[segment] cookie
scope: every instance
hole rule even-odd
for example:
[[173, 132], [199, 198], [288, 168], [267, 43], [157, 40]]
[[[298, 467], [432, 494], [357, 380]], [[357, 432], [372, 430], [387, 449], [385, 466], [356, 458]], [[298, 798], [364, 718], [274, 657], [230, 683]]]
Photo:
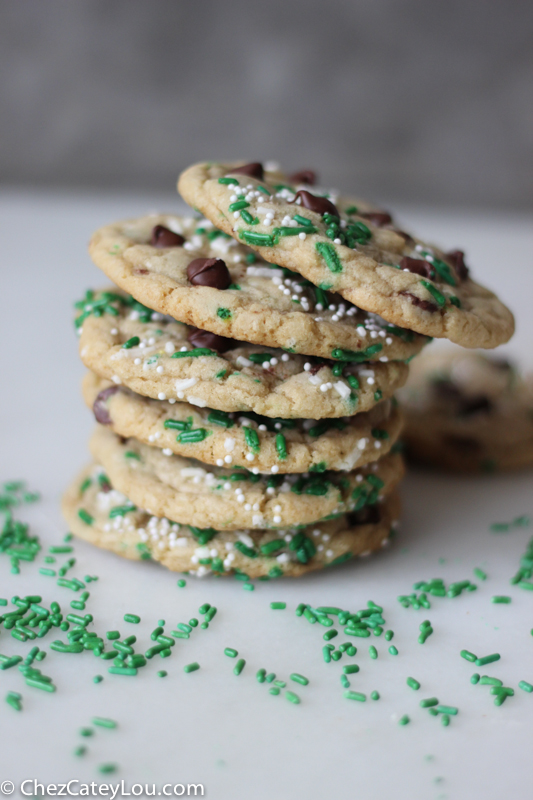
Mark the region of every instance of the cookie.
[[355, 556], [365, 556], [387, 545], [394, 531], [400, 508], [399, 498], [396, 493], [389, 495], [384, 502], [351, 514], [310, 526], [283, 530], [203, 531], [153, 516], [139, 509], [133, 510], [130, 501], [113, 487], [100, 466], [90, 465], [70, 486], [63, 498], [62, 510], [71, 531], [78, 537], [130, 559], [151, 559], [174, 571], [185, 572], [201, 577], [208, 574], [227, 575], [239, 572], [253, 578], [295, 577], [314, 570], [343, 563]]
[[135, 439], [122, 439], [102, 426], [98, 426], [90, 441], [90, 450], [93, 457], [105, 470], [114, 486], [138, 506], [157, 516], [203, 528], [213, 527], [219, 530], [279, 528], [307, 524], [333, 516], [341, 515], [377, 502], [380, 497], [390, 493], [403, 476], [403, 463], [400, 455], [389, 453], [380, 460], [350, 472], [329, 471], [266, 476], [254, 475], [244, 468], [229, 469], [209, 467], [193, 459], [176, 455], [166, 456], [160, 449], [142, 444]]
[[323, 197], [319, 190], [308, 191], [309, 187], [296, 191], [296, 186], [276, 183], [279, 178], [265, 174], [260, 164], [245, 166], [245, 171], [235, 165], [210, 163], [193, 165], [180, 176], [178, 188], [185, 200], [199, 210], [219, 228], [251, 247], [266, 260], [298, 272], [318, 287], [340, 293], [345, 300], [379, 315], [393, 324], [431, 337], [446, 338], [465, 347], [492, 348], [507, 341], [514, 331], [514, 321], [511, 313], [492, 292], [472, 281], [461, 251], [445, 253], [393, 227], [388, 212], [377, 212], [367, 205], [334, 196]]
[[[390, 324], [378, 316], [362, 310], [333, 294], [319, 289], [298, 274], [271, 264], [256, 256], [251, 249], [214, 227], [210, 221], [166, 214], [147, 216], [106, 226], [93, 235], [89, 250], [94, 261], [115, 284], [152, 309], [191, 325], [225, 337], [324, 358], [334, 358], [337, 351], [346, 350], [356, 353], [364, 360], [404, 360], [418, 353], [426, 342], [427, 338]], [[222, 318], [218, 313], [222, 307], [227, 312]]]
[[401, 416], [396, 404], [389, 400], [382, 401], [368, 412], [329, 421], [271, 419], [248, 412], [230, 414], [205, 408], [201, 409], [184, 402], [171, 403], [141, 396], [122, 386], [118, 386], [89, 372], [83, 380], [82, 389], [85, 402], [94, 412], [97, 422], [108, 426], [117, 434], [125, 438], [131, 437], [161, 449], [166, 453], [195, 458], [204, 463], [219, 466], [244, 466], [256, 473], [292, 473], [321, 470], [349, 470], [363, 465], [387, 453], [397, 440], [401, 427]]
[[341, 417], [370, 410], [379, 400], [389, 398], [406, 381], [408, 366], [398, 361], [362, 363], [347, 361], [332, 362], [238, 342], [191, 328], [150, 310], [120, 292], [89, 293], [81, 304], [82, 312], [77, 319], [80, 335], [80, 356], [86, 366], [101, 377], [126, 386], [139, 394], [157, 399], [184, 400], [192, 405], [229, 412], [248, 411], [271, 417], [320, 419], [326, 417]]
[[522, 378], [515, 367], [506, 360], [475, 353], [454, 350], [429, 354], [413, 364], [412, 375], [401, 393], [407, 421], [404, 436], [409, 453], [415, 460], [452, 471], [477, 473], [517, 469], [533, 465], [533, 376]]

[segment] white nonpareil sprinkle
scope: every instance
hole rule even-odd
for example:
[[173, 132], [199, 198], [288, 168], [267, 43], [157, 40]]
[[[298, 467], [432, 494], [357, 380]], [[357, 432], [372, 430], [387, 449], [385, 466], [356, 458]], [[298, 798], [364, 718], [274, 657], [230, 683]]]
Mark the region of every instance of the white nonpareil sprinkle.
[[166, 394], [161, 392], [158, 395], [158, 399], [161, 400], [166, 400]]
[[362, 438], [358, 441], [357, 446], [360, 450], [364, 450], [367, 445], [367, 440], [366, 438]]
[[165, 348], [164, 348], [166, 353], [171, 354], [175, 351], [175, 345], [171, 342], [170, 341], [165, 344]]
[[207, 406], [207, 402], [204, 400], [200, 398], [193, 396], [189, 395], [186, 400], [191, 404], [202, 408]]
[[235, 447], [236, 441], [236, 440], [230, 437], [227, 437], [224, 442], [224, 449], [229, 453], [233, 451]]
[[112, 375], [112, 380], [116, 385], [120, 385], [122, 383], [121, 379], [118, 375], [114, 375], [113, 377]]
[[281, 553], [281, 554], [277, 556], [276, 560], [280, 563], [285, 563], [289, 562], [290, 558], [288, 554], [286, 553]]

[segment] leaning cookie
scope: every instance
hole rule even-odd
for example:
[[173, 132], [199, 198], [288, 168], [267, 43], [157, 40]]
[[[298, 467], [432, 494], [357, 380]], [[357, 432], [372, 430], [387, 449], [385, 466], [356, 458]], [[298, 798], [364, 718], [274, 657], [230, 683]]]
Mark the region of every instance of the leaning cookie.
[[310, 526], [283, 530], [229, 531], [203, 530], [175, 523], [167, 518], [159, 518], [134, 507], [124, 495], [114, 489], [101, 467], [91, 464], [72, 484], [63, 497], [62, 510], [71, 531], [77, 536], [95, 545], [130, 559], [151, 559], [174, 571], [185, 572], [201, 577], [209, 574], [228, 575], [238, 571], [252, 578], [266, 577], [273, 578], [284, 576], [295, 577], [314, 570], [343, 563], [355, 556], [365, 556], [386, 546], [396, 527], [400, 506], [398, 495], [394, 493], [386, 498], [384, 502], [335, 519]]
[[389, 454], [377, 461], [351, 472], [325, 472], [266, 476], [256, 475], [243, 468], [226, 469], [217, 467], [208, 468], [196, 460], [175, 455], [165, 456], [160, 449], [142, 444], [134, 439], [124, 440], [102, 426], [98, 426], [90, 441], [90, 450], [93, 457], [105, 470], [114, 486], [138, 506], [159, 517], [165, 517], [201, 528], [213, 527], [219, 530], [250, 528], [276, 528], [307, 524], [360, 509], [367, 504], [374, 504], [383, 496], [390, 493], [403, 476], [403, 462], [400, 454]]
[[402, 402], [406, 416], [406, 427], [404, 435], [409, 455], [415, 460], [455, 472], [488, 472], [518, 469], [533, 465], [533, 376], [523, 379], [514, 366], [506, 360], [480, 354], [454, 350], [430, 354], [413, 364], [412, 375], [401, 393]]
[[115, 284], [149, 307], [180, 321], [225, 337], [325, 358], [333, 358], [336, 351], [347, 350], [360, 354], [362, 360], [404, 360], [418, 353], [426, 342], [427, 338], [390, 324], [381, 318], [342, 301], [340, 297], [321, 290], [299, 275], [266, 262], [256, 256], [251, 249], [214, 227], [210, 221], [166, 214], [148, 216], [109, 225], [96, 231], [90, 243], [90, 254], [94, 261]]
[[80, 356], [86, 366], [101, 377], [126, 386], [141, 395], [168, 401], [184, 400], [192, 405], [230, 412], [249, 411], [271, 417], [320, 419], [326, 417], [341, 417], [370, 410], [382, 399], [388, 399], [406, 380], [409, 368], [401, 361], [361, 363], [344, 360], [337, 363], [238, 342], [187, 326], [148, 309], [121, 292], [90, 293], [82, 303], [82, 314], [77, 318], [80, 335]]
[[345, 299], [359, 307], [378, 314], [395, 325], [429, 336], [448, 339], [466, 347], [492, 348], [507, 341], [514, 331], [514, 321], [511, 313], [493, 293], [471, 280], [461, 250], [446, 254], [392, 227], [390, 214], [368, 211], [367, 206], [334, 196], [325, 197], [316, 191], [298, 190], [292, 185], [281, 185], [258, 164], [243, 165], [210, 163], [193, 165], [180, 176], [178, 188], [185, 200], [198, 209], [220, 229], [253, 248], [266, 260], [298, 272], [318, 287], [340, 293]]
[[118, 386], [89, 372], [83, 380], [82, 389], [85, 402], [93, 411], [97, 422], [108, 426], [117, 434], [125, 438], [133, 437], [146, 444], [159, 447], [164, 453], [192, 457], [204, 463], [219, 466], [244, 466], [256, 473], [290, 473], [331, 470], [350, 470], [375, 460], [388, 452], [399, 437], [402, 421], [397, 405], [390, 400], [382, 401], [368, 412], [349, 417], [321, 421], [300, 419], [286, 420], [259, 416], [249, 412], [229, 413], [198, 408], [185, 402], [170, 403], [141, 396], [122, 386]]

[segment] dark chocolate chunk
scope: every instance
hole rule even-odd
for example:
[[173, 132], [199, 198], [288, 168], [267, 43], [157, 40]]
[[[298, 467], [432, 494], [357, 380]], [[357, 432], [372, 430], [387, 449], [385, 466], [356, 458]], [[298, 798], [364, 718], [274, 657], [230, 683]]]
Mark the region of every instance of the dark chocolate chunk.
[[460, 250], [455, 250], [445, 254], [448, 261], [450, 261], [454, 268], [458, 277], [461, 281], [466, 280], [469, 276], [469, 270], [464, 261], [464, 252]]
[[184, 244], [185, 238], [182, 236], [161, 225], [157, 225], [152, 229], [151, 240], [151, 246], [158, 248], [166, 248], [180, 246]]
[[211, 332], [196, 328], [191, 328], [187, 338], [190, 343], [197, 348], [208, 348], [221, 353], [225, 352], [241, 344], [232, 339], [220, 336]]
[[433, 273], [431, 264], [425, 260], [408, 257], [403, 257], [400, 262], [399, 266], [404, 269], [427, 278], [431, 278]]
[[394, 228], [393, 227], [394, 232], [405, 239], [406, 244], [410, 244], [410, 245], [414, 244], [414, 240], [412, 236], [406, 232], [402, 230]]
[[321, 362], [313, 364], [312, 365], [309, 371], [310, 374], [313, 375], [317, 374], [322, 368], [328, 366], [327, 362]]
[[376, 524], [380, 522], [381, 518], [380, 509], [376, 503], [372, 505], [366, 505], [360, 510], [348, 513], [349, 526], [353, 527], [361, 525]]
[[233, 168], [226, 174], [240, 174], [252, 177], [260, 180], [264, 180], [264, 174], [263, 165], [259, 162], [253, 162], [239, 167]]
[[302, 170], [293, 174], [289, 177], [289, 181], [293, 184], [306, 184], [311, 186], [315, 185], [317, 178], [316, 173], [312, 170]]
[[295, 198], [293, 202], [300, 198], [302, 206], [310, 210], [323, 215], [327, 213], [337, 217], [341, 217], [336, 207], [331, 201], [324, 197], [317, 196], [305, 190], [299, 190], [296, 194]]
[[358, 212], [360, 216], [370, 221], [374, 225], [378, 227], [382, 227], [388, 225], [392, 223], [392, 216], [388, 212], [382, 211], [374, 211], [370, 212]]
[[107, 408], [107, 399], [119, 390], [119, 386], [111, 386], [99, 392], [93, 404], [93, 411], [96, 421], [104, 425], [110, 425], [112, 421]]
[[227, 288], [231, 283], [231, 277], [227, 267], [223, 260], [214, 258], [197, 258], [190, 262], [187, 268], [187, 276], [192, 285], [207, 286], [223, 290]]
[[437, 305], [432, 303], [429, 301], [421, 299], [415, 295], [407, 291], [403, 291], [398, 294], [408, 297], [413, 304], [423, 310], [430, 312], [436, 312], [438, 309]]
[[441, 379], [437, 379], [433, 381], [433, 389], [437, 396], [447, 401], [460, 401], [463, 396], [460, 390], [454, 382], [445, 378]]

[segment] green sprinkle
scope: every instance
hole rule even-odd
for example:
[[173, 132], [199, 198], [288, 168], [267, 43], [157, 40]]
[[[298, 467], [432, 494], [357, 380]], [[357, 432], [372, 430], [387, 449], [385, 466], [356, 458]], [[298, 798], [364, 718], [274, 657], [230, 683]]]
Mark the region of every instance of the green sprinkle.
[[238, 651], [232, 648], [226, 647], [224, 650], [224, 654], [229, 657], [233, 658], [237, 657], [238, 653]]
[[476, 658], [475, 662], [476, 666], [481, 666], [498, 661], [502, 657], [497, 652], [493, 654], [480, 658]]
[[332, 659], [331, 658], [331, 652], [328, 646], [324, 646], [322, 649], [324, 663], [330, 663]]
[[470, 680], [471, 684], [475, 685], [479, 683], [480, 679], [480, 677], [479, 673], [475, 673], [471, 676]]
[[177, 582], [177, 586], [180, 588], [182, 588], [186, 586], [186, 580], [184, 579], [179, 579]]
[[92, 525], [94, 522], [94, 518], [84, 509], [82, 508], [78, 510], [78, 516], [82, 521], [88, 525]]
[[251, 428], [245, 427], [244, 430], [244, 436], [246, 444], [254, 454], [259, 453], [261, 447], [259, 437], [257, 431]]
[[46, 576], [54, 576], [56, 575], [56, 571], [52, 569], [46, 568], [39, 568], [39, 573]]
[[332, 628], [330, 630], [326, 631], [323, 635], [323, 639], [326, 641], [330, 641], [330, 640], [338, 635], [338, 631], [336, 629]]
[[185, 673], [190, 673], [200, 669], [200, 665], [196, 662], [193, 662], [189, 664], [184, 666], [184, 669], [183, 667]]
[[271, 602], [270, 604], [270, 608], [274, 610], [282, 610], [286, 609], [286, 602]]
[[491, 602], [497, 604], [510, 604], [512, 600], [513, 599], [509, 596], [496, 595], [491, 597]]
[[140, 343], [140, 339], [138, 336], [134, 336], [129, 339], [122, 345], [122, 349], [130, 349], [139, 345]]
[[265, 678], [266, 682], [272, 683], [275, 679], [276, 677], [275, 673], [268, 673]]
[[328, 269], [334, 273], [342, 272], [343, 267], [335, 248], [332, 244], [321, 242], [317, 242], [315, 245], [315, 249], [324, 260]]
[[104, 763], [98, 766], [98, 771], [102, 774], [112, 774], [118, 770], [118, 765], [114, 763]]
[[343, 674], [349, 675], [350, 674], [354, 674], [358, 673], [360, 668], [357, 664], [353, 664], [351, 665], [347, 665], [343, 667]]
[[427, 281], [422, 279], [420, 282], [432, 296], [440, 308], [444, 307], [446, 304], [446, 297], [431, 283]]
[[421, 684], [415, 679], [409, 676], [406, 680], [407, 685], [415, 691], [420, 689]]
[[459, 708], [450, 706], [444, 705], [437, 705], [436, 707], [436, 711], [441, 714], [453, 715], [454, 716], [458, 714], [458, 709]]
[[222, 427], [229, 428], [233, 427], [234, 423], [232, 419], [230, 418], [228, 413], [221, 411], [211, 411], [208, 416], [208, 422], [214, 424], [218, 425]]
[[86, 754], [87, 750], [88, 749], [84, 746], [80, 745], [74, 749], [73, 754], [78, 757], [80, 757]]
[[399, 719], [398, 723], [399, 725], [404, 726], [410, 723], [410, 719], [408, 715], [404, 715]]
[[343, 697], [347, 699], [362, 702], [364, 702], [368, 699], [364, 693], [348, 690], [343, 693]]
[[109, 640], [113, 640], [120, 639], [120, 632], [117, 630], [106, 631], [106, 638]]
[[136, 624], [140, 623], [141, 619], [139, 615], [131, 614], [128, 613], [124, 615], [124, 621], [130, 623]]
[[257, 246], [272, 247], [275, 243], [274, 237], [268, 234], [264, 234], [248, 231], [239, 231], [239, 237], [243, 239], [248, 245]]
[[93, 717], [91, 721], [93, 725], [110, 729], [118, 728], [118, 724], [113, 720], [108, 718], [98, 717]]
[[301, 685], [305, 686], [309, 684], [309, 679], [308, 679], [304, 676], [298, 673], [291, 673], [290, 678], [291, 680], [300, 684]]
[[90, 737], [94, 735], [94, 730], [88, 727], [84, 727], [80, 729], [79, 734], [84, 737]]
[[112, 674], [122, 675], [129, 676], [136, 676], [138, 671], [137, 668], [131, 667], [123, 667], [113, 666], [108, 669], [108, 672]]
[[392, 655], [398, 655], [398, 651], [396, 647], [393, 645], [391, 645], [388, 649], [389, 653]]
[[277, 687], [274, 686], [269, 689], [269, 694], [276, 696], [280, 694], [280, 689]]
[[526, 692], [531, 693], [533, 692], [533, 685], [527, 681], [521, 680], [518, 684], [519, 688]]
[[230, 310], [230, 309], [222, 307], [221, 307], [217, 309], [217, 316], [222, 319], [225, 320], [231, 318], [232, 314]]
[[380, 699], [380, 696], [378, 691], [374, 690], [375, 691], [372, 691], [370, 695], [371, 699], [375, 701]]
[[479, 680], [480, 685], [488, 685], [500, 687], [503, 686], [503, 682], [499, 679], [490, 676], [484, 675]]
[[237, 201], [230, 204], [229, 207], [229, 211], [232, 212], [238, 211], [249, 207], [250, 203], [245, 200], [240, 200], [242, 201]]
[[487, 574], [481, 569], [477, 567], [473, 569], [473, 572], [476, 577], [481, 580], [486, 580], [487, 578]]
[[464, 649], [460, 651], [460, 656], [464, 659], [472, 663], [473, 663], [477, 661], [477, 656], [471, 652], [465, 649]]
[[239, 181], [237, 179], [229, 177], [222, 177], [218, 179], [218, 183], [220, 184], [227, 185], [239, 185]]
[[16, 692], [8, 691], [5, 699], [8, 704], [17, 711], [22, 711], [22, 695]]
[[426, 626], [422, 629], [420, 634], [418, 638], [418, 642], [421, 644], [424, 644], [429, 636], [433, 634], [433, 628], [429, 625], [430, 626]]
[[103, 676], [98, 674], [93, 677], [93, 682], [96, 684], [101, 683], [103, 680]]
[[277, 455], [280, 460], [285, 460], [287, 457], [287, 448], [286, 439], [283, 434], [277, 434], [275, 438], [275, 444]]
[[439, 702], [438, 698], [434, 697], [429, 697], [431, 698], [427, 698], [420, 701], [420, 707], [425, 708], [429, 708], [435, 706], [437, 706]]
[[264, 683], [266, 679], [266, 670], [262, 668], [258, 670], [256, 674], [256, 678], [257, 682], [262, 683]]
[[441, 724], [446, 727], [450, 724], [450, 716], [447, 714], [443, 714], [441, 717]]
[[285, 691], [285, 696], [288, 701], [294, 704], [298, 704], [301, 702], [299, 697], [296, 694], [289, 690]]
[[394, 633], [392, 630], [388, 630], [386, 631], [385, 632], [384, 637], [386, 640], [387, 641], [391, 641], [394, 635]]
[[[208, 348], [194, 348], [189, 351], [177, 351], [170, 357], [174, 359], [181, 358], [211, 356], [218, 356], [217, 352]], [[231, 317], [231, 313], [227, 309], [223, 309], [230, 315]], [[177, 425], [169, 426], [165, 425], [165, 427], [177, 427]], [[170, 419], [168, 422], [172, 422]]]

